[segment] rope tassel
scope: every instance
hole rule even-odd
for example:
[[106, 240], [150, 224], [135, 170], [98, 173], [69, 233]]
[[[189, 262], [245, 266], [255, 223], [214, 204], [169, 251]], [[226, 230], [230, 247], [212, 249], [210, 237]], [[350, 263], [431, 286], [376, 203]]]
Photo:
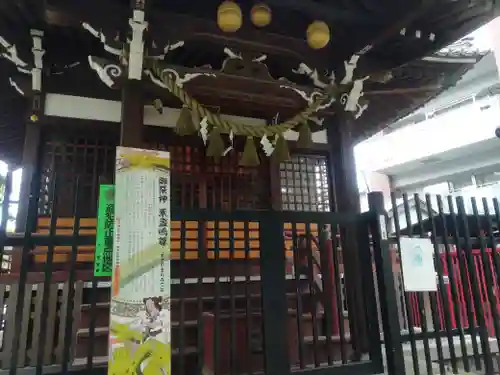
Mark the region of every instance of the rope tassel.
[[240, 160], [239, 165], [241, 166], [248, 167], [252, 167], [260, 165], [260, 161], [254, 141], [253, 137], [249, 136], [246, 141], [243, 153]]
[[219, 162], [224, 152], [225, 148], [224, 142], [218, 129], [215, 126], [210, 133], [208, 140], [208, 146], [206, 151], [206, 155], [213, 158], [215, 162]]
[[297, 142], [297, 147], [301, 149], [307, 149], [311, 147], [313, 142], [312, 139], [312, 133], [309, 125], [306, 121], [300, 125], [298, 130], [299, 134], [299, 136]]
[[190, 110], [185, 106], [183, 106], [180, 112], [179, 117], [176, 124], [175, 132], [180, 135], [188, 135], [192, 134], [196, 132], [198, 128], [193, 122]]
[[281, 135], [277, 139], [274, 152], [272, 153], [272, 157], [279, 163], [290, 160], [291, 159], [289, 150], [288, 145], [288, 143], [281, 133]]

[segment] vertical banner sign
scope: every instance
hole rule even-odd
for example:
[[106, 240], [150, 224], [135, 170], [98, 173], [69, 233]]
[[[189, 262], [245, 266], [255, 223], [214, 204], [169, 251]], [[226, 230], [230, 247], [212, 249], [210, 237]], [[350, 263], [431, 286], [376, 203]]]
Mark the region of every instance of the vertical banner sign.
[[96, 245], [94, 268], [94, 272], [95, 276], [111, 276], [112, 274], [113, 235], [114, 229], [114, 185], [100, 185], [99, 193], [98, 214], [97, 222]]
[[115, 216], [110, 333], [109, 374], [137, 373], [167, 375], [171, 374], [170, 265], [170, 157], [168, 152], [153, 151], [121, 147], [117, 147], [117, 153], [115, 183]]

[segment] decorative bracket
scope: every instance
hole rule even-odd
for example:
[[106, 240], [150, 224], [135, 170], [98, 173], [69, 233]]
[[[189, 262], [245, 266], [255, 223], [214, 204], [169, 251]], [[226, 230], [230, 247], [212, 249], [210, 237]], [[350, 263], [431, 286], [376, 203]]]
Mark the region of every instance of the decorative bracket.
[[119, 41], [110, 40], [106, 36], [103, 31], [100, 31], [96, 29], [89, 24], [83, 21], [82, 27], [86, 30], [103, 44], [105, 51], [106, 51], [116, 56], [122, 56], [122, 51], [121, 46]]
[[19, 57], [16, 46], [14, 44], [10, 44], [7, 40], [0, 36], [0, 44], [5, 50], [6, 51], [1, 53], [1, 56], [7, 59], [13, 63], [18, 67], [26, 67], [28, 64]]
[[[310, 78], [313, 84], [317, 87], [321, 89], [323, 89], [327, 87], [328, 83], [323, 82], [319, 77], [319, 75], [316, 69], [312, 69], [307, 65], [304, 63], [300, 63], [299, 67], [297, 69], [293, 69], [292, 71], [297, 74], [305, 75], [309, 78]], [[329, 83], [331, 84], [335, 83], [335, 75], [333, 71], [332, 71], [327, 78], [328, 78]]]
[[35, 91], [41, 91], [42, 80], [43, 58], [45, 51], [42, 47], [42, 38], [44, 34], [43, 31], [37, 30], [31, 30], [31, 33], [33, 41], [33, 46], [32, 50], [33, 56], [33, 66], [31, 74], [32, 76], [32, 89]]
[[133, 9], [133, 17], [129, 21], [132, 31], [132, 38], [129, 42], [130, 48], [129, 52], [128, 71], [128, 79], [140, 80], [142, 79], [144, 52], [144, 45], [143, 34], [148, 25], [148, 24], [145, 20], [145, 13], [143, 10]]
[[90, 67], [95, 70], [99, 77], [107, 86], [111, 88], [115, 88], [118, 82], [122, 78], [123, 72], [122, 67], [112, 61], [98, 57], [93, 56], [89, 56], [88, 59]]
[[345, 76], [341, 82], [341, 84], [345, 85], [351, 83], [353, 79], [354, 70], [356, 69], [358, 61], [360, 57], [361, 56], [356, 54], [352, 56], [351, 57], [349, 61], [344, 61], [345, 72]]

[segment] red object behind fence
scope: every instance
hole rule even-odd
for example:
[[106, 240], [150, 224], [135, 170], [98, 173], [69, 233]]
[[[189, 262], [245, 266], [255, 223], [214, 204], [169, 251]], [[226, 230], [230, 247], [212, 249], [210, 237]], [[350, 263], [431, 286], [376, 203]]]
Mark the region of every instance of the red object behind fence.
[[[466, 299], [468, 299], [472, 308], [474, 319], [474, 325], [478, 325], [476, 314], [476, 310], [471, 289], [471, 277], [467, 264], [465, 268], [469, 286], [469, 290], [465, 290], [465, 284], [461, 276], [458, 255], [457, 251], [452, 251], [447, 254], [442, 252], [440, 261], [443, 269], [443, 274], [445, 281], [445, 291], [443, 293], [438, 289], [437, 296], [440, 330], [445, 330], [445, 317], [443, 307], [443, 303], [448, 303], [449, 308], [450, 320], [452, 329], [469, 327], [469, 320], [467, 314], [467, 308]], [[483, 309], [486, 326], [490, 336], [495, 336], [493, 320], [493, 316], [488, 295], [487, 283], [485, 275], [485, 266], [482, 261], [481, 250], [476, 250], [472, 251], [479, 288], [481, 304]], [[488, 259], [493, 281], [492, 289], [494, 296], [497, 310], [500, 311], [500, 292], [498, 282], [498, 276], [496, 272], [493, 258], [500, 256], [500, 249], [497, 248], [494, 254], [491, 249], [486, 249]], [[408, 292], [409, 297], [413, 322], [414, 326], [420, 327], [421, 323], [418, 300], [416, 292]], [[452, 267], [452, 273], [458, 299], [458, 305], [460, 316], [456, 316], [451, 285], [449, 263]], [[446, 259], [448, 255], [450, 259]], [[445, 301], [443, 302], [443, 294]]]

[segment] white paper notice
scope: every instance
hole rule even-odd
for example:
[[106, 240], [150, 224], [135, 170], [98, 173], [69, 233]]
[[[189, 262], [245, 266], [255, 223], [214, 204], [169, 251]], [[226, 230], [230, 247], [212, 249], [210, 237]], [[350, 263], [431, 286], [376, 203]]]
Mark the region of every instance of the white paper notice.
[[431, 240], [427, 238], [400, 238], [401, 250], [401, 262], [403, 274], [405, 291], [410, 292], [414, 292], [437, 291], [437, 285], [433, 254], [434, 249]]

